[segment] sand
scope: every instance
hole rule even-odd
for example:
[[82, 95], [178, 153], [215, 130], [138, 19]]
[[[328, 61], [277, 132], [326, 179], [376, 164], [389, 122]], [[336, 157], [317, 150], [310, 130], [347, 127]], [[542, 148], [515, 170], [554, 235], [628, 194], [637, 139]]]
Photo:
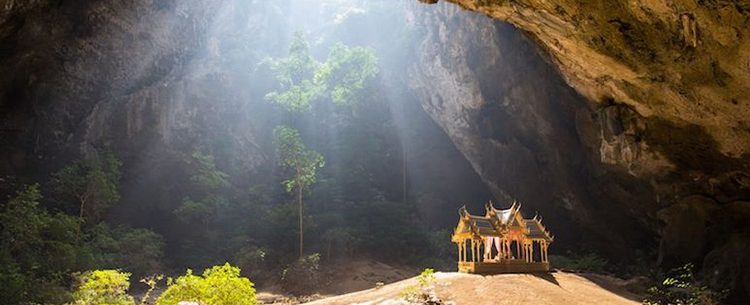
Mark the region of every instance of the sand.
[[[455, 304], [488, 305], [521, 304], [555, 305], [564, 304], [629, 304], [633, 305], [640, 304], [641, 297], [626, 291], [623, 287], [624, 281], [613, 277], [591, 274], [578, 274], [559, 272], [535, 275], [527, 274], [508, 274], [488, 276], [465, 274], [452, 272], [448, 273], [437, 272], [434, 287], [437, 296], [445, 301], [450, 301]], [[402, 291], [417, 283], [415, 277], [379, 287], [322, 299], [305, 304], [314, 305], [346, 305], [350, 304], [369, 305], [380, 305], [401, 304], [399, 298]]]

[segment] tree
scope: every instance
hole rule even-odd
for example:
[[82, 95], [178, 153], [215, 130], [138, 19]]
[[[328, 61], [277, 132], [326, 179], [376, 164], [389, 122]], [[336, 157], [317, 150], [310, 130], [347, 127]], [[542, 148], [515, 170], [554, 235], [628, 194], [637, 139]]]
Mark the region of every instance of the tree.
[[331, 50], [325, 63], [319, 67], [315, 75], [315, 83], [322, 84], [327, 90], [333, 102], [338, 105], [351, 105], [355, 100], [356, 94], [365, 87], [366, 82], [378, 73], [377, 62], [377, 58], [373, 50], [361, 47], [348, 47], [338, 42]]
[[80, 233], [80, 222], [74, 217], [60, 213], [51, 215], [39, 205], [42, 196], [39, 190], [39, 185], [35, 184], [20, 191], [0, 209], [0, 279], [0, 299], [6, 304], [47, 303], [58, 303], [59, 298], [64, 298], [65, 294], [61, 292], [66, 275], [77, 268], [76, 264], [80, 255], [76, 240]]
[[318, 98], [323, 93], [324, 89], [319, 83], [314, 82], [315, 72], [321, 64], [311, 57], [309, 53], [309, 46], [303, 35], [298, 31], [294, 36], [289, 51], [289, 57], [271, 61], [271, 68], [275, 74], [276, 78], [285, 90], [281, 92], [272, 92], [266, 95], [266, 99], [274, 102], [280, 105], [288, 111], [298, 113], [306, 112], [310, 109], [312, 101]]
[[95, 270], [93, 271], [84, 273], [81, 278], [81, 283], [77, 290], [73, 293], [74, 301], [68, 305], [135, 305], [134, 299], [126, 293], [130, 285], [129, 280], [130, 274], [114, 270]]
[[240, 276], [240, 269], [232, 266], [227, 263], [221, 266], [215, 266], [205, 270], [202, 276], [193, 275], [191, 270], [187, 270], [186, 275], [180, 277], [173, 281], [168, 280], [169, 287], [159, 297], [156, 302], [156, 305], [176, 305], [184, 301], [191, 302], [196, 302], [207, 305], [256, 305], [256, 298], [254, 284], [247, 278]]
[[316, 171], [324, 166], [324, 160], [322, 155], [312, 150], [308, 150], [305, 146], [297, 130], [284, 125], [274, 128], [275, 142], [279, 156], [279, 161], [281, 166], [292, 171], [292, 176], [283, 182], [287, 193], [296, 193], [299, 209], [299, 228], [300, 258], [302, 258], [304, 253], [303, 248], [304, 243], [303, 228], [303, 193], [305, 189], [316, 181]]
[[84, 222], [86, 216], [95, 223], [101, 216], [105, 210], [115, 204], [120, 199], [118, 188], [121, 162], [111, 153], [107, 152], [79, 160], [65, 167], [52, 175], [52, 187], [59, 199], [77, 202], [79, 218]]
[[310, 110], [313, 102], [319, 98], [328, 97], [337, 105], [351, 105], [356, 101], [356, 96], [365, 86], [366, 82], [377, 74], [377, 57], [372, 49], [360, 47], [348, 47], [340, 43], [336, 44], [330, 51], [326, 61], [322, 64], [309, 55], [309, 46], [302, 34], [298, 32], [294, 37], [290, 47], [288, 57], [271, 61], [271, 67], [277, 79], [285, 90], [281, 92], [272, 92], [266, 95], [266, 99], [270, 100], [280, 105], [288, 111], [295, 113], [303, 113]]
[[217, 168], [213, 156], [196, 151], [192, 153], [191, 165], [194, 165], [194, 172], [189, 179], [192, 183], [192, 189], [199, 199], [195, 200], [188, 196], [184, 198], [181, 205], [176, 209], [173, 212], [179, 219], [187, 223], [197, 222], [205, 224], [216, 215], [216, 210], [226, 204], [226, 199], [221, 195], [221, 191], [230, 185], [229, 180], [229, 175]]

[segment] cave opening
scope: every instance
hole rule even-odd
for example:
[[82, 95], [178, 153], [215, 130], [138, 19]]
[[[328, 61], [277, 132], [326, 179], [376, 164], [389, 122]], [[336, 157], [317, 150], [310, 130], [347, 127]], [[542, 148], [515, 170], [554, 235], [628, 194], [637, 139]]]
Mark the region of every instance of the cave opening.
[[[670, 8], [655, 7], [631, 15], [622, 3], [590, 7], [580, 4], [506, 6], [508, 1], [367, 1], [363, 0], [205, 1], [137, 1], [126, 2], [6, 1], [0, 15], [0, 98], [0, 284], [11, 288], [0, 291], [9, 304], [82, 302], [85, 285], [107, 277], [128, 283], [135, 294], [159, 292], [151, 301], [169, 297], [172, 283], [154, 291], [155, 275], [178, 276], [188, 269], [207, 272], [195, 281], [212, 281], [212, 272], [250, 278], [257, 289], [292, 296], [332, 295], [385, 285], [424, 270], [418, 281], [432, 279], [432, 270], [455, 271], [459, 252], [450, 240], [461, 207], [478, 214], [490, 200], [503, 209], [521, 201], [525, 215], [541, 214], [557, 240], [550, 250], [550, 263], [561, 272], [546, 282], [571, 281], [570, 271], [594, 273], [588, 280], [623, 304], [647, 298], [646, 284], [659, 288], [658, 277], [681, 265], [698, 291], [730, 290], [730, 300], [743, 298], [742, 274], [722, 261], [745, 248], [750, 192], [742, 117], [729, 132], [724, 126], [722, 107], [710, 103], [712, 97], [739, 108], [746, 89], [732, 63], [700, 53], [710, 29], [694, 29], [712, 14], [689, 13], [689, 45], [677, 47], [679, 32], [658, 41], [649, 23], [666, 32], [686, 29], [649, 19]], [[683, 83], [706, 77], [714, 81], [695, 90]], [[747, 15], [743, 9], [726, 7], [727, 21]], [[667, 58], [678, 66], [662, 72], [658, 64]], [[542, 260], [539, 245], [531, 244], [533, 260]], [[693, 70], [679, 66], [683, 62], [704, 61]], [[669, 99], [695, 101], [693, 105], [672, 104]], [[616, 277], [634, 280], [630, 287]]]

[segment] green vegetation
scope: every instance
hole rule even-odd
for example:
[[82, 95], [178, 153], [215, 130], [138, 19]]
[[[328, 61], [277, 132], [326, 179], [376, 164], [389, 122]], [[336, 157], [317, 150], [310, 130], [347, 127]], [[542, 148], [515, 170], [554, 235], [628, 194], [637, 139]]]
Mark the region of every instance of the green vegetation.
[[608, 264], [607, 260], [603, 258], [594, 252], [580, 253], [567, 252], [566, 256], [551, 256], [550, 259], [551, 263], [554, 268], [558, 268], [564, 270], [579, 272], [584, 272], [605, 273]]
[[129, 280], [130, 274], [121, 272], [116, 270], [94, 270], [96, 271], [86, 272], [81, 277], [81, 283], [77, 289], [73, 294], [74, 301], [69, 305], [135, 305], [134, 299], [126, 293], [130, 285]]
[[[418, 218], [415, 198], [421, 194], [409, 193], [403, 145], [382, 80], [376, 77], [379, 62], [370, 48], [346, 46], [332, 41], [327, 58], [319, 62], [311, 57], [307, 41], [297, 35], [287, 58], [275, 60], [257, 78], [275, 76], [278, 84], [254, 87], [262, 101], [262, 92], [278, 90], [267, 95], [273, 103], [259, 102], [270, 118], [251, 132], [260, 152], [238, 162], [232, 140], [209, 122], [203, 127], [205, 139], [180, 143], [180, 151], [154, 149], [161, 159], [144, 161], [127, 150], [116, 156], [105, 143], [96, 143], [103, 151], [90, 151], [81, 159], [59, 157], [59, 168], [39, 169], [39, 175], [18, 180], [41, 183], [17, 188], [17, 194], [0, 199], [0, 297], [4, 304], [77, 304], [89, 302], [133, 302], [123, 294], [130, 287], [147, 289], [136, 282], [139, 278], [153, 292], [159, 279], [155, 275], [192, 266], [201, 270], [225, 261], [241, 268], [216, 273], [213, 277], [188, 274], [170, 283], [173, 294], [184, 293], [206, 281], [213, 282], [219, 274], [234, 274], [236, 279], [250, 276], [255, 280], [280, 283], [291, 291], [307, 292], [310, 283], [321, 278], [320, 266], [340, 259], [357, 258], [380, 260], [386, 263], [436, 266], [433, 256], [456, 257], [447, 235], [430, 235], [427, 225]], [[175, 141], [193, 140], [195, 135], [176, 134]], [[222, 112], [221, 119], [238, 119]], [[296, 241], [298, 232], [301, 241], [298, 255]], [[247, 172], [249, 163], [256, 172]]]
[[202, 276], [193, 275], [191, 270], [187, 270], [186, 274], [172, 281], [168, 278], [168, 287], [160, 297], [156, 300], [156, 305], [175, 305], [182, 301], [189, 301], [196, 302], [207, 305], [252, 305], [256, 304], [256, 299], [254, 285], [249, 279], [240, 276], [240, 269], [232, 266], [227, 263], [221, 266], [215, 266], [205, 270]]
[[323, 156], [316, 152], [307, 149], [301, 139], [297, 130], [286, 126], [279, 126], [274, 130], [275, 138], [275, 143], [277, 147], [279, 156], [280, 164], [285, 168], [292, 171], [292, 177], [284, 181], [283, 183], [287, 192], [296, 194], [299, 210], [299, 249], [300, 259], [304, 254], [303, 246], [304, 242], [303, 235], [303, 194], [304, 190], [316, 181], [316, 171], [324, 166]]
[[434, 274], [434, 270], [430, 268], [425, 268], [417, 278], [417, 285], [408, 286], [401, 293], [401, 297], [410, 304], [425, 304], [438, 305], [444, 303], [436, 295], [434, 289], [434, 285], [436, 278]]
[[79, 290], [72, 294], [65, 290], [74, 280], [74, 272], [102, 268], [123, 268], [140, 276], [161, 269], [164, 243], [161, 236], [149, 230], [140, 228], [134, 229], [124, 226], [113, 227], [99, 220], [105, 211], [119, 200], [118, 182], [120, 162], [112, 154], [106, 153], [101, 156], [77, 160], [51, 176], [51, 198], [42, 197], [42, 187], [38, 184], [25, 187], [0, 207], [0, 217], [0, 270], [0, 297], [9, 305], [30, 303], [51, 304], [62, 304], [75, 297], [75, 304], [121, 304], [117, 297], [102, 296], [99, 289], [120, 289], [120, 280], [127, 282], [128, 274], [116, 275], [114, 271], [85, 273]]
[[364, 88], [367, 81], [377, 74], [378, 70], [377, 65], [377, 59], [373, 50], [360, 47], [356, 47], [350, 48], [340, 43], [332, 48], [326, 62], [322, 64], [315, 74], [315, 82], [324, 84], [333, 102], [339, 105], [350, 105], [356, 101], [357, 94]]
[[708, 287], [700, 284], [693, 275], [693, 264], [687, 264], [672, 270], [663, 278], [659, 284], [648, 289], [647, 296], [643, 303], [646, 305], [708, 305], [721, 304], [727, 293], [726, 291], [718, 292], [712, 290]]
[[358, 100], [357, 96], [365, 87], [366, 83], [374, 77], [378, 72], [376, 55], [372, 49], [360, 47], [348, 47], [340, 43], [335, 45], [330, 51], [327, 60], [323, 63], [316, 61], [309, 53], [309, 45], [302, 34], [297, 32], [289, 49], [288, 57], [270, 61], [276, 78], [285, 90], [281, 92], [274, 91], [266, 95], [267, 99], [280, 105], [288, 111], [295, 113], [304, 113], [310, 110], [314, 101], [323, 98], [330, 98], [336, 105], [351, 105]]
[[312, 283], [318, 283], [320, 279], [319, 271], [320, 267], [320, 254], [313, 254], [299, 259], [282, 271], [281, 282], [284, 288], [288, 291], [295, 293], [303, 293], [309, 290]]
[[227, 204], [226, 199], [221, 195], [221, 191], [225, 188], [229, 186], [228, 175], [216, 167], [213, 156], [196, 151], [192, 154], [190, 162], [193, 168], [193, 173], [190, 177], [191, 194], [199, 199], [195, 200], [188, 196], [183, 199], [181, 205], [173, 211], [177, 218], [186, 223], [193, 223], [206, 224], [217, 214], [217, 210], [222, 206]]
[[106, 210], [117, 202], [120, 198], [118, 190], [121, 163], [110, 151], [91, 157], [79, 160], [65, 167], [53, 175], [51, 183], [57, 198], [67, 204], [75, 202], [78, 204], [78, 214], [82, 221], [87, 219], [93, 223], [97, 222]]
[[64, 278], [80, 264], [77, 259], [82, 249], [78, 247], [77, 238], [80, 232], [78, 218], [63, 214], [51, 214], [39, 206], [42, 199], [39, 185], [32, 185], [23, 189], [5, 205], [0, 213], [0, 261], [3, 268], [0, 268], [0, 292], [3, 300], [9, 304], [18, 304], [24, 302], [33, 302], [60, 301], [65, 298], [56, 297], [55, 294], [60, 293], [64, 284]]

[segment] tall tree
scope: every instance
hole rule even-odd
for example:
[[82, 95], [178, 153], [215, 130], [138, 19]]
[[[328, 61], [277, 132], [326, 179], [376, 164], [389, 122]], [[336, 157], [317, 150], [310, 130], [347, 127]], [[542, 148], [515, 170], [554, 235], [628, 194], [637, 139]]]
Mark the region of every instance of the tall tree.
[[182, 204], [177, 208], [173, 212], [179, 219], [187, 223], [196, 221], [205, 225], [216, 216], [218, 209], [228, 203], [222, 192], [227, 188], [231, 186], [229, 182], [229, 175], [222, 171], [217, 167], [213, 156], [209, 154], [204, 154], [198, 151], [194, 151], [189, 162], [193, 172], [190, 178], [193, 197], [189, 196], [183, 198]]
[[280, 165], [292, 172], [291, 177], [283, 182], [287, 192], [296, 194], [299, 210], [299, 242], [300, 258], [302, 258], [304, 253], [303, 212], [303, 193], [305, 189], [316, 181], [316, 171], [324, 166], [324, 159], [322, 155], [312, 150], [308, 150], [304, 144], [297, 130], [293, 128], [281, 125], [274, 129], [275, 142], [278, 152]]
[[288, 57], [271, 60], [271, 68], [274, 72], [277, 79], [284, 90], [280, 92], [275, 91], [267, 94], [265, 98], [282, 106], [285, 110], [295, 113], [303, 113], [310, 110], [314, 101], [321, 98], [330, 98], [336, 105], [351, 106], [357, 99], [357, 95], [378, 72], [376, 55], [372, 49], [361, 47], [349, 47], [339, 43], [335, 44], [331, 49], [325, 63], [317, 62], [309, 53], [309, 46], [302, 33], [295, 33], [289, 52]]
[[110, 151], [79, 160], [65, 167], [52, 175], [52, 187], [58, 197], [68, 202], [77, 202], [79, 218], [84, 222], [87, 218], [95, 224], [99, 219], [105, 210], [115, 204], [120, 198], [118, 190], [121, 163]]
[[[317, 62], [310, 54], [309, 45], [302, 34], [298, 32], [294, 36], [287, 57], [270, 61], [272, 69], [283, 90], [271, 92], [266, 95], [267, 99], [279, 105], [290, 113], [303, 114], [311, 110], [314, 102], [327, 99], [340, 106], [352, 106], [358, 99], [358, 95], [369, 81], [377, 74], [377, 59], [373, 50], [361, 47], [348, 47], [339, 43], [332, 47], [325, 62]], [[300, 259], [303, 255], [304, 236], [303, 229], [303, 194], [305, 189], [316, 181], [316, 171], [324, 165], [323, 155], [306, 148], [297, 130], [291, 127], [281, 125], [274, 128], [275, 144], [280, 156], [280, 165], [292, 171], [292, 178], [283, 181], [287, 192], [296, 194], [299, 208]]]
[[314, 76], [321, 64], [309, 55], [309, 46], [303, 35], [298, 31], [294, 36], [289, 51], [288, 57], [274, 60], [271, 60], [271, 68], [274, 72], [276, 78], [285, 91], [278, 92], [269, 92], [265, 98], [280, 105], [286, 110], [295, 113], [302, 113], [309, 110], [313, 101], [322, 95], [325, 89], [320, 83], [315, 82]]

